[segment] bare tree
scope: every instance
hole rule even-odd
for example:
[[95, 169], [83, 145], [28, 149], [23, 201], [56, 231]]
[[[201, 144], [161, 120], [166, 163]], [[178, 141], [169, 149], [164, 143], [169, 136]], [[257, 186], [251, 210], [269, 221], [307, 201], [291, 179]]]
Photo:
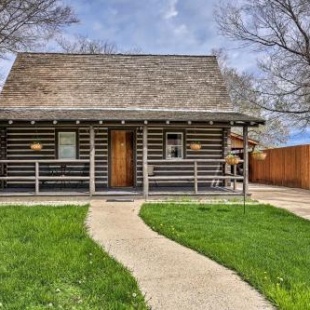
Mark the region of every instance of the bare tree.
[[[286, 142], [289, 135], [289, 129], [286, 121], [274, 112], [266, 111], [257, 104], [260, 100], [260, 94], [254, 91], [254, 82], [255, 80], [253, 76], [244, 72], [239, 72], [228, 65], [228, 54], [222, 49], [218, 50], [213, 50], [212, 54], [216, 55], [218, 60], [225, 83], [234, 107], [236, 111], [257, 117], [261, 117], [267, 120], [266, 125], [253, 128], [249, 131], [249, 136], [253, 139], [257, 140], [262, 144], [266, 146], [275, 146]], [[236, 127], [234, 129], [237, 133], [241, 134]]]
[[111, 41], [105, 40], [91, 39], [86, 36], [80, 35], [78, 34], [71, 38], [64, 36], [59, 36], [56, 41], [60, 47], [61, 51], [66, 53], [87, 54], [113, 54], [117, 53], [130, 54], [139, 54], [142, 52], [140, 48], [136, 47], [125, 51], [121, 51], [118, 47], [117, 44]]
[[44, 40], [49, 39], [52, 37], [64, 27], [77, 22], [77, 20], [71, 7], [65, 5], [59, 0], [0, 0], [0, 56], [8, 52], [16, 52], [19, 50], [26, 50], [35, 47]]
[[308, 126], [310, 122], [310, 0], [246, 0], [235, 2], [225, 0], [216, 8], [215, 17], [220, 31], [224, 36], [241, 43], [241, 47], [248, 46], [259, 52], [264, 57], [259, 60], [259, 67], [261, 71], [261, 76], [254, 84], [256, 92], [260, 95], [256, 104], [269, 111], [287, 114], [300, 126]]
[[118, 49], [116, 44], [112, 42], [100, 40], [94, 40], [90, 39], [85, 36], [81, 35], [77, 35], [71, 39], [65, 38], [67, 37], [62, 36], [56, 39], [56, 40], [60, 47], [62, 51], [67, 53], [88, 54], [110, 54], [117, 53]]

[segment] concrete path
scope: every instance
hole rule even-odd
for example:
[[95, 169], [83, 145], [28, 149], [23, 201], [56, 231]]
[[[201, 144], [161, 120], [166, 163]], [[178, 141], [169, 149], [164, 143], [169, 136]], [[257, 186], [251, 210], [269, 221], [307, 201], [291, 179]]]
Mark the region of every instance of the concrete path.
[[310, 220], [310, 190], [306, 190], [300, 189], [283, 187], [267, 185], [257, 184], [250, 183], [249, 188], [249, 192], [253, 194], [251, 198], [258, 200], [263, 203], [268, 203], [278, 207], [286, 209], [295, 214], [306, 219]]
[[147, 227], [138, 215], [142, 201], [130, 202], [107, 202], [92, 200], [87, 224], [92, 237], [120, 262], [132, 271], [138, 282], [142, 291], [146, 295], [146, 299], [153, 310], [161, 309], [170, 310], [194, 309], [213, 310], [235, 310], [274, 309], [271, 305], [259, 294], [234, 273], [209, 259], [166, 238], [157, 234]]

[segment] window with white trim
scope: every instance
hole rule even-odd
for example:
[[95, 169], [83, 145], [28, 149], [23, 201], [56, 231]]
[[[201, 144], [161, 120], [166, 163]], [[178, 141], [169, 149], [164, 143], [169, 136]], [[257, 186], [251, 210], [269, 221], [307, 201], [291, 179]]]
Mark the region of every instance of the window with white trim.
[[65, 131], [63, 132], [58, 132], [58, 159], [76, 159], [77, 157], [77, 149], [76, 136], [76, 132], [71, 132]]
[[182, 159], [184, 156], [184, 152], [183, 133], [181, 132], [166, 132], [166, 149], [165, 147], [166, 153], [166, 159]]

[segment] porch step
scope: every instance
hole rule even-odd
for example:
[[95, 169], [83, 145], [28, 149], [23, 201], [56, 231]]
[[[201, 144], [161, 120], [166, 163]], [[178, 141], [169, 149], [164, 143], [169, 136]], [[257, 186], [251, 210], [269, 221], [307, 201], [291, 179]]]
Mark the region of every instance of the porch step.
[[122, 198], [118, 198], [114, 199], [107, 199], [106, 202], [134, 202], [134, 199]]
[[148, 176], [149, 180], [194, 180], [194, 176]]
[[[150, 175], [149, 180], [193, 180], [196, 178], [193, 176], [151, 176]], [[243, 176], [228, 176], [219, 175], [215, 176], [197, 176], [197, 180], [207, 180], [220, 179], [224, 180], [227, 179], [231, 179], [242, 180], [243, 178]]]

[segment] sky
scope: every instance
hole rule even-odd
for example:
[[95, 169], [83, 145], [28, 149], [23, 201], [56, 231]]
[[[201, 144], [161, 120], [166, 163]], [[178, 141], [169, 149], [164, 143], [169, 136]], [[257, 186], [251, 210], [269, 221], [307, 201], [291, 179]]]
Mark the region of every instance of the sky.
[[105, 40], [116, 43], [121, 52], [125, 52], [136, 48], [145, 54], [179, 54], [202, 55], [210, 54], [211, 50], [224, 47], [229, 48], [231, 64], [249, 70], [254, 70], [255, 66], [255, 57], [234, 48], [231, 42], [228, 44], [227, 40], [219, 35], [216, 26], [213, 15], [214, 5], [219, 1], [213, 0], [143, 0], [67, 0], [66, 2], [75, 8], [77, 14], [81, 21], [79, 25], [72, 27], [69, 31], [71, 34], [76, 33], [81, 33], [93, 39], [98, 39]]
[[[256, 68], [255, 54], [244, 49], [238, 49], [236, 44], [219, 35], [214, 18], [214, 9], [219, 0], [63, 0], [73, 8], [81, 22], [67, 29], [65, 35], [69, 38], [77, 34], [81, 34], [93, 39], [108, 41], [116, 44], [120, 52], [127, 52], [131, 50], [137, 50], [144, 54], [171, 54], [204, 55], [210, 54], [212, 49], [225, 48], [229, 56], [228, 64], [240, 70], [255, 72]], [[294, 132], [289, 142], [293, 145], [295, 140], [310, 143], [310, 131], [299, 134]], [[4, 72], [8, 72], [14, 58], [4, 63]], [[58, 51], [52, 44], [47, 48], [51, 51]]]
[[310, 144], [310, 128], [308, 128], [303, 131], [302, 132], [294, 130], [292, 131], [288, 140], [286, 144], [290, 146], [294, 145], [309, 144]]

